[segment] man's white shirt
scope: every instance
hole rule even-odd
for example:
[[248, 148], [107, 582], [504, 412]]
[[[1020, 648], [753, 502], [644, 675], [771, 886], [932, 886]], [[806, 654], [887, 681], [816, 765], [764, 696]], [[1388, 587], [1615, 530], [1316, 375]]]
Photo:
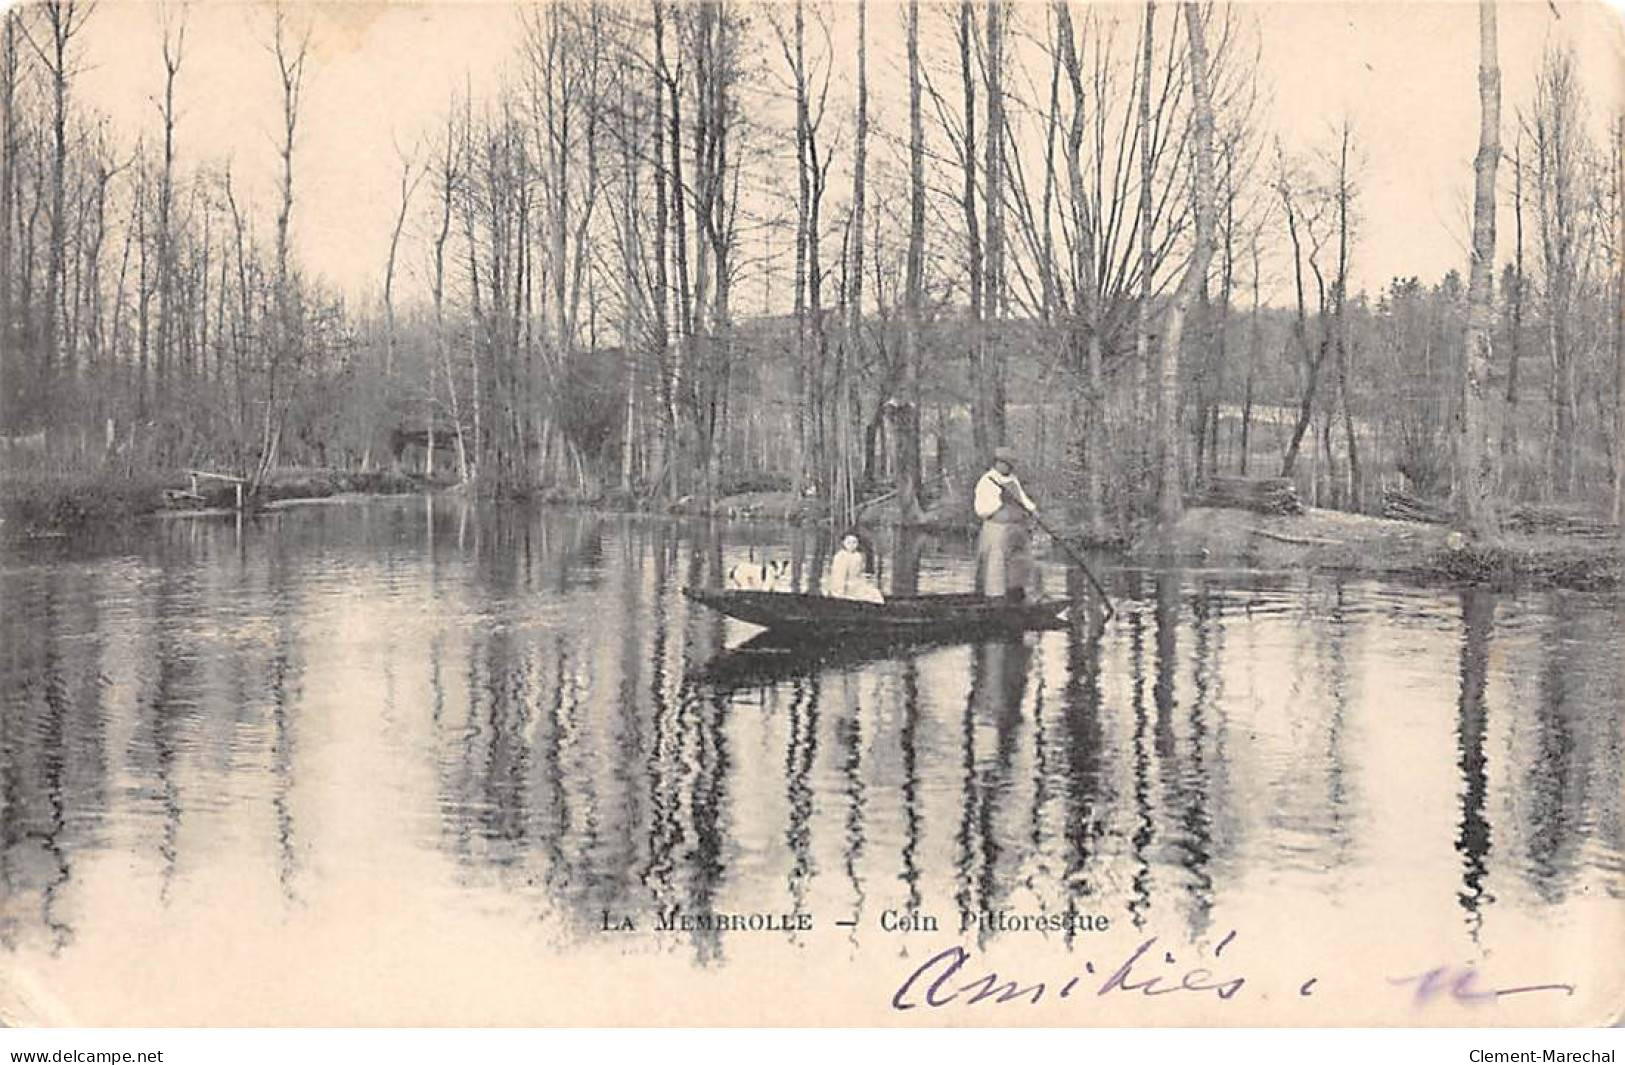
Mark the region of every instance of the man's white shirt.
[[1007, 476], [999, 473], [996, 469], [989, 469], [976, 484], [973, 505], [976, 515], [983, 520], [990, 518], [1000, 509], [1004, 502], [1001, 488], [1008, 487], [1012, 489], [1023, 506], [1030, 511], [1037, 510], [1036, 506], [1023, 490], [1017, 477], [1013, 474]]

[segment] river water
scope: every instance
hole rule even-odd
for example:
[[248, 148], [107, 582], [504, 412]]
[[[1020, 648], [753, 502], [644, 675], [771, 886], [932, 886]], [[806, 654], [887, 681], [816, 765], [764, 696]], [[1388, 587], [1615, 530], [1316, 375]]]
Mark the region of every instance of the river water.
[[[1579, 987], [1530, 1016], [1590, 1020], [1619, 988], [1625, 885], [1621, 608], [1612, 595], [1435, 589], [1321, 575], [1186, 570], [1106, 572], [1119, 616], [1014, 640], [859, 652], [827, 661], [733, 652], [752, 632], [681, 597], [744, 559], [795, 558], [800, 579], [816, 574], [828, 545], [797, 530], [506, 508], [418, 498], [295, 508], [256, 519], [167, 519], [99, 543], [14, 550], [0, 571], [0, 940], [16, 998], [46, 1018], [84, 1023], [513, 1023], [560, 1018], [665, 1018], [602, 987], [693, 980], [706, 1004], [687, 1019], [726, 1020], [727, 971], [850, 973], [878, 1012], [912, 960], [943, 943], [1083, 955], [1096, 932], [999, 931], [994, 917], [960, 935], [962, 914], [1105, 921], [1118, 941], [1207, 946], [1232, 930], [1269, 947], [1260, 967], [1332, 980], [1351, 954], [1391, 962], [1386, 978], [1447, 963]], [[964, 590], [972, 580], [968, 545], [950, 540], [881, 545], [882, 583], [916, 549], [921, 590]], [[777, 933], [716, 932], [704, 917], [764, 912], [813, 927]], [[1368, 986], [1317, 1019], [1384, 1020], [1393, 1006]], [[559, 959], [578, 959], [585, 1003], [558, 1004]], [[779, 1002], [753, 1018], [863, 1017]], [[673, 911], [700, 917], [699, 928], [657, 927]], [[1044, 563], [1052, 593], [1078, 578]]]

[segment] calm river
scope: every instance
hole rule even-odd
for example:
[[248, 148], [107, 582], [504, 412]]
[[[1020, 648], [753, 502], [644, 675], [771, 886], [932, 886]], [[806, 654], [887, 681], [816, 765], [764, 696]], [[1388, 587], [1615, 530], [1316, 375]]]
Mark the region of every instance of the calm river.
[[[1114, 934], [1199, 945], [1235, 928], [1280, 950], [1319, 937], [1328, 953], [1374, 950], [1405, 966], [1514, 960], [1540, 943], [1538, 965], [1510, 979], [1583, 981], [1621, 944], [1625, 851], [1621, 607], [1613, 595], [1433, 589], [1334, 577], [1219, 571], [1108, 572], [1120, 615], [1105, 626], [844, 660], [760, 663], [731, 650], [752, 634], [681, 597], [747, 557], [793, 558], [810, 574], [828, 547], [795, 530], [471, 506], [421, 498], [294, 508], [239, 524], [231, 518], [158, 520], [109, 543], [14, 550], [0, 568], [0, 962], [35, 1011], [77, 1023], [521, 1022], [539, 1015], [542, 976], [555, 958], [649, 957], [671, 979], [703, 980], [739, 959], [783, 966], [915, 958], [942, 943], [1036, 942], [1034, 931], [960, 930], [963, 913], [1106, 918]], [[674, 909], [683, 914], [807, 915], [812, 930], [757, 934], [654, 927]], [[964, 590], [972, 577], [967, 544], [922, 543], [921, 590]], [[1046, 950], [1076, 953], [1094, 932], [1047, 932]], [[583, 994], [602, 994], [604, 964], [582, 965]], [[880, 1007], [908, 963], [874, 983]], [[1066, 587], [1064, 568], [1045, 563], [1050, 590]], [[636, 1002], [606, 1012], [638, 1021]]]

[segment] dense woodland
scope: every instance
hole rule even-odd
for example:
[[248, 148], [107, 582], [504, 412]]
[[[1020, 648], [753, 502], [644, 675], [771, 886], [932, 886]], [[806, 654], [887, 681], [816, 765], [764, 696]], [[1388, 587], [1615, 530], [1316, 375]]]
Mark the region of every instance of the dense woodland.
[[[98, 14], [86, 0], [45, 0], [7, 10], [0, 47], [0, 314], [6, 467], [114, 477], [204, 465], [262, 481], [279, 467], [406, 468], [479, 490], [664, 501], [769, 486], [828, 501], [840, 519], [859, 501], [894, 492], [904, 519], [957, 492], [993, 445], [1009, 441], [1033, 456], [1037, 487], [1102, 536], [1179, 512], [1183, 499], [1214, 474], [1288, 476], [1318, 504], [1376, 511], [1386, 487], [1444, 501], [1480, 533], [1513, 501], [1557, 502], [1620, 515], [1625, 274], [1621, 262], [1623, 116], [1594, 114], [1576, 58], [1558, 41], [1546, 53], [1528, 109], [1502, 114], [1493, 2], [1481, 5], [1480, 105], [1472, 252], [1448, 276], [1394, 278], [1381, 292], [1348, 291], [1349, 263], [1362, 238], [1361, 131], [1344, 121], [1317, 143], [1285, 143], [1272, 131], [1245, 6], [1045, 3], [571, 3], [515, 9], [511, 75], [498, 94], [453, 96], [399, 157], [396, 226], [377, 256], [382, 298], [360, 304], [307, 278], [290, 244], [301, 203], [300, 121], [312, 89], [310, 27], [301, 7], [263, 9], [263, 91], [281, 101], [276, 196], [252, 202], [225, 161], [187, 145], [175, 102], [191, 50], [185, 7], [159, 8], [163, 86], [148, 129], [118, 129], [75, 94], [84, 34]], [[873, 122], [869, 36], [877, 19], [901, 24], [907, 62], [884, 82], [896, 128]], [[856, 23], [855, 84], [835, 94], [835, 23]], [[426, 300], [398, 296], [407, 263], [428, 279]]]

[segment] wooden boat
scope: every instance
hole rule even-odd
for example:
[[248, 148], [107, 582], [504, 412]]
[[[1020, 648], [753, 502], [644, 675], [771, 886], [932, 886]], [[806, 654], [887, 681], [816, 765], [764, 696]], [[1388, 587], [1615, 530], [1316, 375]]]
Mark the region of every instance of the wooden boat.
[[978, 594], [949, 594], [890, 597], [882, 604], [817, 595], [761, 591], [710, 591], [684, 589], [685, 596], [725, 615], [764, 627], [777, 636], [814, 641], [844, 640], [854, 637], [923, 637], [1012, 633], [1065, 627], [1063, 614], [1071, 601], [1060, 599], [1020, 602], [988, 598]]

